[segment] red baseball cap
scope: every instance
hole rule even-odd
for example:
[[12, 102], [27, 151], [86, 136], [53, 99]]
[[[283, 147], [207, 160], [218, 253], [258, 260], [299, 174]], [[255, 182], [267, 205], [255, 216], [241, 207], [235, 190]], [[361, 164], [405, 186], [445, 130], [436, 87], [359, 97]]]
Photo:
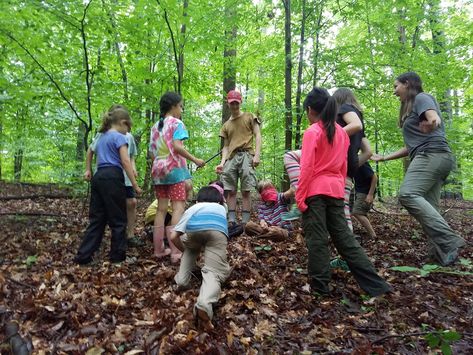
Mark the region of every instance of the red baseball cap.
[[241, 103], [242, 101], [242, 97], [241, 93], [235, 90], [232, 90], [228, 92], [227, 97], [227, 101], [228, 103], [237, 102]]

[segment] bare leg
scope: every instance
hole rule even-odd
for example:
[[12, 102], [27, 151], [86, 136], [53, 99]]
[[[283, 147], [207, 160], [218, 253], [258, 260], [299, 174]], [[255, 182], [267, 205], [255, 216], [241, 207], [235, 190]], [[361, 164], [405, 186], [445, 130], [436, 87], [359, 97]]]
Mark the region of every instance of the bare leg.
[[375, 238], [376, 238], [376, 234], [367, 216], [354, 214], [353, 216], [356, 218], [365, 229], [368, 233], [370, 237]]
[[127, 198], [126, 200], [127, 212], [127, 237], [129, 238], [133, 238], [134, 236], [134, 231], [136, 220], [136, 208], [137, 202], [136, 198]]
[[242, 191], [242, 223], [246, 223], [249, 222], [251, 213], [251, 192], [249, 191]]
[[229, 222], [236, 222], [236, 200], [237, 192], [235, 191], [226, 191], [227, 192], [227, 196], [226, 198], [229, 212], [228, 215], [229, 213], [228, 219], [229, 217]]

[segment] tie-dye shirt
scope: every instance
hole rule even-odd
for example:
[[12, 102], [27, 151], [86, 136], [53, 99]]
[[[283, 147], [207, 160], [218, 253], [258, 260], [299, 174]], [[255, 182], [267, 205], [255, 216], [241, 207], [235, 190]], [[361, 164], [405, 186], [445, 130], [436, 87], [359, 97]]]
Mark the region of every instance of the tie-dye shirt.
[[150, 152], [154, 159], [151, 173], [154, 185], [170, 185], [178, 183], [191, 178], [191, 176], [186, 165], [186, 159], [174, 151], [173, 140], [185, 140], [189, 138], [188, 133], [182, 121], [172, 116], [169, 116], [164, 119], [164, 123], [161, 132], [158, 129], [159, 121], [155, 123], [151, 130], [150, 143]]

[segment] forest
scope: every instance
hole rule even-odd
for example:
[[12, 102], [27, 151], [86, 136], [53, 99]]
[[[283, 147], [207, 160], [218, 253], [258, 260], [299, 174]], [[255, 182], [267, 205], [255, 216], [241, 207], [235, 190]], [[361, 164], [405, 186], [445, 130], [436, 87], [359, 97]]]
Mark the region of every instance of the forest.
[[[0, 287], [0, 353], [16, 353], [15, 346], [40, 354], [163, 353], [298, 353], [305, 354], [466, 353], [473, 348], [472, 280], [473, 142], [473, 2], [469, 0], [211, 0], [1, 0], [0, 5]], [[149, 230], [138, 221], [136, 235], [148, 243], [127, 253], [132, 260], [117, 267], [105, 262], [94, 269], [76, 267], [71, 262], [87, 222], [87, 210], [90, 186], [83, 178], [87, 149], [100, 126], [103, 113], [114, 104], [126, 105], [132, 115], [132, 133], [138, 146], [138, 182], [145, 192], [138, 202], [138, 215], [141, 220], [152, 197], [148, 151], [151, 127], [158, 120], [160, 96], [167, 91], [179, 92], [184, 100], [183, 120], [189, 132], [186, 149], [205, 160], [218, 155], [201, 169], [189, 163], [195, 190], [213, 180], [221, 146], [220, 127], [230, 117], [225, 94], [235, 88], [243, 94], [242, 109], [261, 117], [262, 148], [261, 163], [256, 172], [258, 179], [270, 178], [279, 189], [289, 186], [282, 159], [285, 152], [299, 147], [308, 122], [302, 104], [307, 93], [316, 85], [332, 91], [343, 86], [352, 90], [363, 107], [365, 132], [375, 153], [389, 154], [405, 144], [398, 123], [400, 101], [393, 93], [394, 78], [407, 71], [415, 71], [422, 77], [424, 90], [438, 100], [456, 165], [443, 188], [442, 210], [448, 221], [469, 243], [454, 268], [425, 263], [426, 252], [424, 232], [396, 201], [408, 161], [403, 159], [372, 165], [379, 177], [373, 224], [379, 239], [364, 241], [363, 248], [396, 291], [390, 300], [371, 300], [361, 293], [347, 271], [335, 270], [334, 281], [342, 289], [334, 300], [313, 300], [305, 281], [307, 261], [303, 235], [297, 232], [294, 241], [279, 243], [243, 237], [229, 243], [229, 258], [234, 270], [216, 310], [215, 329], [205, 333], [194, 327], [191, 309], [199, 287], [176, 296], [172, 287], [176, 266], [153, 260]], [[98, 257], [105, 260], [110, 238], [106, 237]]]

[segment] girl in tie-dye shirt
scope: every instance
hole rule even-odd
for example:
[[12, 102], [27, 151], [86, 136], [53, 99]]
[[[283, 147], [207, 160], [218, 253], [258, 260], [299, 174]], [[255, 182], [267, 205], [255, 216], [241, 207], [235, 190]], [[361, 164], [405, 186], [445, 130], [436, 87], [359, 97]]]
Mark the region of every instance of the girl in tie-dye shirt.
[[[183, 108], [181, 95], [173, 92], [167, 92], [160, 98], [160, 120], [151, 128], [150, 147], [150, 155], [152, 159], [152, 178], [158, 203], [158, 207], [154, 223], [153, 237], [154, 245], [154, 255], [159, 258], [171, 254], [171, 261], [175, 263], [179, 261], [182, 254], [168, 238], [171, 249], [164, 249], [164, 235], [169, 236], [184, 212], [186, 196], [185, 180], [192, 178], [186, 166], [186, 158], [192, 161], [199, 167], [206, 165], [204, 161], [195, 157], [186, 150], [182, 142], [190, 137], [184, 125], [180, 119]], [[171, 225], [166, 227], [165, 231], [164, 221], [170, 199], [173, 211]]]

